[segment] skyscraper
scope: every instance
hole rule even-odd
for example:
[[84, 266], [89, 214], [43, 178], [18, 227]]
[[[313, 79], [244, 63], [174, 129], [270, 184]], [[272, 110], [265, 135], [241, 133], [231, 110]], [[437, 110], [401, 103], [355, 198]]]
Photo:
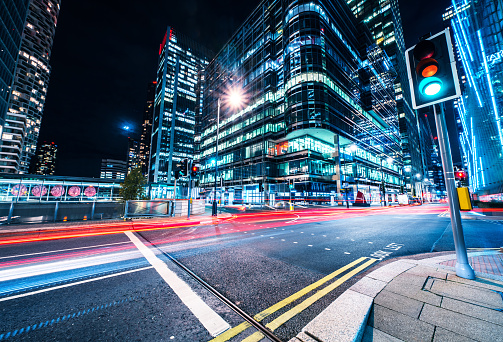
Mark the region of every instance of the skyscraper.
[[503, 39], [503, 5], [502, 1], [486, 0], [475, 1], [469, 0], [453, 0], [452, 6], [447, 9], [443, 19], [450, 21], [463, 75], [464, 90], [456, 105], [461, 127], [459, 138], [463, 153], [471, 190], [484, 200], [498, 199], [503, 202], [503, 126], [502, 122], [503, 94], [503, 47], [501, 43]]
[[35, 156], [34, 161], [34, 167], [31, 167], [34, 174], [47, 175], [54, 175], [56, 166], [57, 146], [54, 142], [43, 142], [39, 147]]
[[143, 116], [142, 131], [139, 144], [139, 150], [138, 154], [139, 162], [139, 166], [141, 166], [143, 175], [146, 175], [148, 171], [148, 166], [149, 160], [152, 135], [152, 126], [154, 107], [155, 91], [156, 85], [156, 81], [149, 83], [147, 89], [147, 101], [144, 109]]
[[[202, 184], [210, 192], [217, 188], [216, 196], [230, 202], [260, 203], [293, 197], [307, 201], [329, 201], [331, 196], [341, 196], [342, 188], [351, 188], [350, 198], [359, 192], [365, 194], [367, 200], [379, 198], [379, 186], [384, 184], [388, 193], [396, 194], [400, 191], [402, 165], [400, 147], [400, 139], [393, 83], [396, 73], [386, 53], [374, 43], [367, 28], [355, 18], [344, 1], [289, 2], [277, 0], [262, 1], [207, 67], [200, 149]], [[242, 106], [233, 106], [229, 98], [237, 91], [242, 91], [244, 100]]]
[[418, 126], [420, 123], [417, 119], [416, 113], [412, 108], [405, 61], [405, 46], [401, 18], [399, 8], [398, 0], [346, 0], [357, 19], [366, 24], [377, 44], [387, 53], [397, 72], [397, 76], [394, 83], [401, 139], [401, 143], [403, 155], [404, 173], [404, 178], [407, 190], [411, 193], [413, 188], [420, 189], [416, 175], [419, 173], [424, 175], [423, 162], [421, 152], [419, 129]]
[[200, 85], [200, 72], [208, 62], [212, 55], [210, 51], [177, 32], [172, 28], [168, 26], [159, 50], [159, 61], [157, 74], [152, 131], [152, 140], [149, 170], [149, 182], [173, 184], [174, 180], [172, 175], [173, 163], [186, 158], [193, 159], [194, 155], [194, 143], [196, 107], [200, 107], [200, 98], [202, 94], [197, 87]]
[[128, 137], [128, 152], [127, 165], [128, 173], [132, 170], [136, 168], [140, 167], [140, 157], [139, 152], [140, 144], [138, 140], [130, 137]]
[[3, 168], [16, 165], [19, 158], [19, 152], [22, 147], [26, 117], [23, 115], [10, 115], [7, 121], [7, 112], [9, 100], [11, 96], [16, 67], [20, 49], [23, 31], [25, 24], [30, 0], [8, 0], [0, 2], [0, 28], [2, 32], [0, 36], [0, 143], [0, 152], [6, 152], [0, 156], [0, 172], [7, 172], [10, 170]]
[[60, 0], [31, 0], [29, 6], [22, 36], [21, 46], [18, 52], [19, 56], [17, 63], [14, 81], [12, 87], [12, 94], [9, 101], [6, 117], [6, 123], [16, 129], [16, 134], [22, 129], [22, 143], [17, 139], [17, 135], [11, 134], [2, 137], [2, 146], [0, 152], [0, 172], [21, 173], [28, 172], [30, 160], [35, 154], [51, 70], [49, 63], [60, 7]]

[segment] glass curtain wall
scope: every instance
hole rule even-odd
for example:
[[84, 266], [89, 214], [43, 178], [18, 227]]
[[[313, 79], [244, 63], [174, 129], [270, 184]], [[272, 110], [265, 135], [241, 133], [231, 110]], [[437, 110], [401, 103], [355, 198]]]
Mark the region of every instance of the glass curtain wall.
[[[367, 162], [363, 158], [359, 166], [377, 169], [389, 175], [389, 187], [398, 189], [401, 177], [400, 135], [398, 128], [393, 82], [396, 73], [386, 54], [372, 41], [370, 32], [356, 20], [344, 1], [298, 1], [290, 3], [279, 1], [264, 1], [256, 9], [207, 68], [206, 80], [209, 91], [204, 101], [201, 140], [202, 184], [209, 194], [225, 201], [274, 204], [278, 199], [292, 196], [296, 201], [326, 202], [339, 193], [343, 182], [350, 182], [355, 192], [358, 180], [345, 171], [354, 162], [340, 158], [341, 152], [351, 144], [381, 160], [392, 158], [396, 167], [381, 169], [380, 164]], [[225, 100], [228, 91], [235, 88], [242, 89], [246, 103], [240, 108], [231, 107]], [[221, 102], [219, 119], [218, 160], [216, 160], [217, 102]], [[367, 183], [377, 186], [378, 180], [369, 178]], [[215, 168], [217, 162], [218, 170], [215, 195]], [[288, 185], [293, 182], [292, 191]]]

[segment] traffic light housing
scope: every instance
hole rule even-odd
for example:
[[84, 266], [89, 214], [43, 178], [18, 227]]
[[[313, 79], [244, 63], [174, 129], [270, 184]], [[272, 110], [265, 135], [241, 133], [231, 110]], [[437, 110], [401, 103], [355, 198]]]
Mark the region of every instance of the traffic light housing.
[[294, 181], [293, 179], [289, 179], [288, 181], [289, 187], [290, 189], [294, 189]]
[[459, 171], [455, 171], [455, 179], [461, 181], [466, 181], [467, 176], [466, 171], [462, 170], [457, 170]]
[[187, 176], [188, 176], [189, 164], [189, 160], [187, 159], [183, 159], [180, 163], [180, 169], [179, 174], [184, 177]]
[[459, 97], [461, 94], [455, 59], [454, 57], [449, 28], [429, 38], [422, 40], [416, 45], [408, 49], [405, 53], [409, 83], [411, 91], [413, 109], [417, 109]]
[[199, 166], [195, 165], [192, 165], [191, 170], [191, 176], [193, 177], [197, 177], [199, 173]]

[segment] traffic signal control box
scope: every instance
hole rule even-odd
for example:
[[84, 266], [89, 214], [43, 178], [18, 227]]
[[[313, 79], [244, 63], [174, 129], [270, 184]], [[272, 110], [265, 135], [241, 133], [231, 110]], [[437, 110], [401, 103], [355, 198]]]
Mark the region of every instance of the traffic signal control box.
[[409, 48], [405, 53], [413, 109], [417, 109], [459, 97], [461, 94], [455, 59], [454, 57], [449, 28], [429, 38], [423, 40], [413, 47]]
[[469, 211], [473, 209], [472, 207], [470, 195], [469, 191], [467, 187], [459, 187], [461, 188], [457, 188], [458, 198], [459, 200], [460, 210], [465, 211]]

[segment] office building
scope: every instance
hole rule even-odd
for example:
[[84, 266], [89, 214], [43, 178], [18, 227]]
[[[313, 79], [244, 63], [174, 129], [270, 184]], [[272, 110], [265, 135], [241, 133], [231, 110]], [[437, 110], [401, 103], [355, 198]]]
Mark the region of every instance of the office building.
[[462, 95], [456, 102], [456, 107], [461, 128], [459, 138], [463, 153], [465, 166], [467, 171], [470, 189], [482, 200], [496, 200], [503, 201], [503, 133], [501, 120], [503, 104], [503, 36], [503, 9], [500, 1], [485, 0], [477, 1], [465, 1], [453, 0], [452, 6], [448, 8], [443, 16], [444, 20], [450, 20], [455, 45], [457, 49], [457, 55], [460, 61], [461, 78], [464, 84]]
[[416, 113], [411, 106], [411, 98], [405, 60], [405, 46], [398, 0], [347, 0], [348, 5], [359, 20], [366, 24], [377, 44], [387, 53], [397, 72], [397, 76], [394, 83], [400, 132], [403, 157], [405, 189], [410, 193], [419, 191], [420, 185], [416, 174], [424, 174], [423, 161], [424, 157], [421, 153], [421, 140], [419, 123]]
[[168, 27], [159, 49], [159, 59], [156, 83], [153, 121], [152, 126], [152, 142], [150, 152], [149, 175], [149, 182], [153, 183], [174, 184], [173, 164], [185, 158], [194, 159], [194, 143], [196, 110], [200, 110], [200, 103], [202, 94], [198, 88], [201, 84], [201, 71], [212, 56], [211, 52], [173, 29]]
[[100, 178], [105, 179], [111, 179], [124, 180], [127, 173], [127, 161], [118, 160], [112, 159], [102, 159], [101, 167]]
[[147, 91], [147, 101], [144, 110], [143, 115], [142, 132], [140, 137], [139, 146], [138, 159], [139, 157], [139, 165], [141, 166], [143, 175], [147, 175], [150, 152], [151, 142], [153, 114], [154, 108], [155, 90], [157, 81], [153, 81], [148, 84]]
[[33, 161], [32, 160], [33, 167], [29, 167], [31, 168], [33, 174], [46, 175], [54, 175], [56, 166], [57, 146], [54, 142], [43, 142], [39, 147]]
[[[209, 199], [220, 198], [226, 203], [267, 203], [271, 205], [278, 201], [288, 200], [290, 196], [298, 201], [325, 202], [337, 197], [343, 199], [343, 189], [350, 188], [348, 196], [352, 200], [358, 192], [364, 194], [367, 201], [380, 201], [379, 186], [384, 183], [387, 194], [397, 195], [400, 191], [402, 164], [399, 128], [394, 89], [395, 70], [386, 53], [373, 41], [370, 31], [356, 19], [344, 1], [331, 1], [289, 2], [277, 1], [262, 1], [207, 67], [200, 147], [201, 180]], [[234, 92], [242, 92], [242, 105], [236, 105]]]
[[140, 157], [139, 152], [140, 144], [138, 140], [130, 137], [128, 137], [128, 153], [127, 164], [128, 174], [132, 170], [137, 168], [140, 167]]
[[[11, 89], [14, 78], [15, 70], [21, 44], [21, 39], [28, 9], [29, 0], [5, 0], [0, 3], [0, 26], [2, 34], [0, 36], [0, 139], [4, 131], [5, 121]], [[5, 130], [10, 134], [12, 130]]]
[[19, 154], [22, 148], [26, 118], [25, 114], [12, 114], [7, 118], [9, 100], [11, 96], [15, 73], [21, 45], [23, 31], [25, 24], [30, 0], [7, 0], [0, 3], [0, 29], [2, 33], [0, 36], [0, 154], [0, 171], [5, 172], [15, 172], [15, 167], [9, 168], [13, 165], [18, 165], [19, 158]]
[[[22, 37], [21, 46], [18, 53], [17, 65], [6, 117], [6, 122], [16, 131], [2, 136], [2, 146], [0, 150], [0, 172], [17, 173], [24, 173], [28, 172], [30, 161], [35, 154], [47, 92], [51, 68], [49, 64], [51, 53], [60, 7], [60, 0], [31, 0], [29, 6]], [[21, 134], [22, 138], [21, 145], [17, 134]]]

